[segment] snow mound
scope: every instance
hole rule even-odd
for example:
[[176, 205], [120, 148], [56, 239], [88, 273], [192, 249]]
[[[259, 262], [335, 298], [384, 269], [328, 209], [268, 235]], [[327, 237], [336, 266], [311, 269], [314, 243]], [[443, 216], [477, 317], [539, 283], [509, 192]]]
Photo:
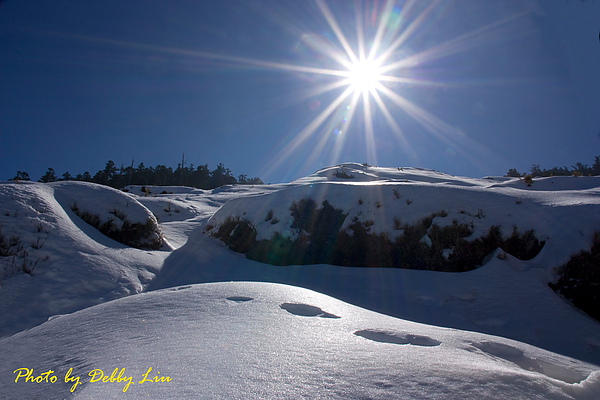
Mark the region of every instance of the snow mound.
[[106, 187], [84, 183], [21, 183], [0, 183], [0, 224], [3, 235], [11, 240], [19, 250], [15, 256], [0, 257], [0, 336], [10, 334], [39, 324], [53, 316], [72, 312], [88, 306], [142, 291], [160, 269], [167, 252], [144, 251], [125, 246], [108, 238], [76, 216], [70, 207], [74, 200], [93, 211], [108, 216], [111, 207], [124, 207], [135, 222], [152, 216], [147, 209], [128, 195]]
[[368, 165], [356, 163], [345, 163], [324, 168], [304, 178], [294, 181], [297, 183], [305, 183], [329, 181], [336, 182], [373, 182], [378, 181], [401, 182], [419, 182], [445, 184], [450, 184], [462, 186], [484, 186], [490, 183], [481, 179], [477, 179], [462, 177], [458, 177], [433, 170], [421, 168], [409, 167], [399, 167], [395, 168], [385, 167], [375, 167]]
[[[295, 225], [291, 210], [293, 204], [309, 198], [315, 201], [317, 208], [323, 208], [324, 201], [345, 215], [341, 230], [348, 230], [353, 223], [364, 224], [370, 234], [386, 234], [392, 241], [401, 236], [405, 225], [414, 225], [424, 218], [436, 215], [431, 224], [441, 228], [457, 224], [464, 224], [473, 232], [465, 239], [474, 240], [487, 234], [492, 226], [499, 226], [503, 237], [509, 237], [516, 227], [521, 233], [532, 229], [541, 242], [549, 240], [561, 245], [550, 250], [554, 259], [566, 260], [571, 255], [587, 247], [589, 242], [581, 240], [581, 236], [591, 238], [594, 231], [600, 228], [600, 197], [597, 193], [586, 190], [574, 191], [528, 191], [507, 187], [498, 187], [483, 181], [479, 185], [467, 180], [464, 184], [434, 182], [429, 178], [431, 171], [424, 171], [420, 181], [387, 180], [354, 182], [320, 181], [293, 186], [266, 193], [233, 198], [221, 207], [208, 221], [207, 226], [213, 232], [229, 220], [237, 219], [249, 222], [256, 231], [256, 240], [268, 240], [277, 235], [294, 241], [303, 232]], [[561, 265], [554, 261], [549, 267]], [[402, 172], [397, 171], [393, 176], [401, 176]], [[426, 235], [423, 242], [429, 243]]]
[[154, 214], [131, 196], [121, 191], [102, 185], [84, 182], [54, 182], [50, 184], [54, 188], [57, 198], [63, 207], [68, 207], [88, 223], [99, 229], [104, 234], [121, 243], [143, 249], [158, 249], [165, 245]]
[[[6, 398], [86, 399], [157, 398], [206, 398], [217, 399], [312, 398], [316, 399], [377, 398], [433, 398], [456, 399], [505, 398], [518, 399], [591, 399], [600, 394], [598, 367], [521, 343], [493, 336], [414, 323], [365, 310], [313, 291], [285, 285], [239, 282], [190, 285], [127, 297], [56, 318], [28, 331], [0, 340], [4, 355], [0, 360], [0, 385]], [[312, 312], [317, 309], [340, 318], [325, 318]], [[40, 379], [40, 383], [25, 382], [28, 373]], [[292, 309], [299, 312], [289, 312], [289, 304], [302, 305]]]

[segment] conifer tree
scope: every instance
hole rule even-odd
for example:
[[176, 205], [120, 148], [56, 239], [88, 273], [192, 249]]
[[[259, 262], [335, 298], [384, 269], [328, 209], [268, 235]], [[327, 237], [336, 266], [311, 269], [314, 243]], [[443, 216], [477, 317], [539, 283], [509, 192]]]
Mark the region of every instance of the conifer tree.
[[17, 172], [16, 176], [9, 180], [14, 181], [29, 181], [31, 180], [29, 175], [27, 172], [17, 171]]
[[42, 182], [45, 183], [57, 181], [57, 178], [55, 172], [53, 168], [48, 168], [48, 169], [38, 182]]

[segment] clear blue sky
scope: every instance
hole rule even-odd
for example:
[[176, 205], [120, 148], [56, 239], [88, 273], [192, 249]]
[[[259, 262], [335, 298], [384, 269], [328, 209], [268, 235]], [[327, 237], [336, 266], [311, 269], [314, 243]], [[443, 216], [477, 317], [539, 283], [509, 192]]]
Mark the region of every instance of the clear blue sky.
[[[415, 1], [205, 0], [107, 0], [99, 2], [72, 0], [6, 0], [0, 3], [0, 180], [13, 177], [17, 170], [27, 171], [35, 181], [51, 166], [58, 174], [96, 172], [110, 159], [118, 165], [140, 164], [176, 166], [184, 152], [187, 163], [208, 164], [211, 169], [222, 162], [237, 175], [259, 176], [266, 182], [286, 182], [342, 161], [366, 162], [381, 166], [414, 166], [474, 177], [504, 174], [511, 167], [525, 172], [533, 162], [547, 168], [583, 162], [590, 165], [600, 152], [600, 1], [558, 0], [445, 0], [438, 2]], [[364, 113], [365, 100], [339, 97], [347, 88], [335, 71], [347, 72], [347, 66], [334, 55], [359, 51], [361, 37], [367, 54], [374, 42], [380, 46], [377, 56], [390, 49], [383, 66], [398, 63], [384, 74], [391, 80], [378, 82], [385, 88], [367, 96], [370, 112]]]

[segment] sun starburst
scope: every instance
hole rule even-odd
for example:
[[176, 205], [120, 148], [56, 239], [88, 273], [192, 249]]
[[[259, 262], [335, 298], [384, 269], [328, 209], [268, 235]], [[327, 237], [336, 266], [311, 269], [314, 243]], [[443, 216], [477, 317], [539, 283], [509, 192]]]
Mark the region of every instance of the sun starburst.
[[[312, 12], [311, 19], [321, 19], [327, 32], [313, 33], [291, 20], [284, 23], [314, 55], [301, 62], [281, 62], [187, 49], [111, 40], [94, 37], [75, 37], [83, 40], [147, 51], [153, 51], [207, 60], [224, 65], [245, 66], [265, 70], [308, 75], [316, 78], [293, 97], [298, 101], [309, 104], [307, 121], [303, 127], [289, 133], [270, 167], [276, 169], [311, 140], [311, 151], [307, 163], [329, 151], [328, 161], [336, 164], [344, 156], [344, 147], [348, 142], [355, 143], [363, 137], [369, 163], [377, 163], [376, 138], [375, 127], [388, 127], [403, 149], [410, 151], [412, 137], [406, 133], [406, 126], [414, 126], [414, 121], [428, 132], [433, 140], [448, 144], [448, 148], [454, 147], [453, 139], [463, 136], [460, 131], [415, 102], [411, 97], [415, 87], [449, 87], [451, 83], [427, 78], [422, 67], [484, 44], [501, 36], [510, 22], [526, 16], [528, 12], [521, 12], [452, 38], [440, 40], [437, 44], [417, 47], [422, 51], [415, 51], [410, 45], [418, 35], [425, 31], [438, 8], [444, 9], [446, 2], [439, 0], [425, 2], [421, 0], [355, 1], [337, 3], [334, 13], [325, 0], [313, 0], [316, 8], [306, 7]], [[354, 18], [340, 11], [355, 9]]]
[[383, 78], [382, 69], [378, 62], [370, 60], [361, 60], [352, 64], [348, 67], [347, 78], [347, 83], [355, 93], [371, 92], [377, 89]]
[[[503, 19], [412, 54], [404, 48], [425, 26], [442, 1], [436, 0], [426, 3], [417, 0], [377, 2], [371, 3], [355, 1], [355, 21], [346, 21], [345, 26], [355, 27], [354, 35], [347, 35], [335, 15], [324, 0], [315, 0], [318, 8], [334, 36], [324, 40], [318, 40], [311, 44], [313, 50], [338, 65], [338, 68], [312, 68], [308, 73], [333, 79], [332, 83], [320, 85], [310, 92], [312, 96], [335, 91], [339, 93], [329, 104], [287, 143], [274, 167], [290, 157], [311, 138], [318, 137], [310, 157], [315, 158], [324, 153], [328, 142], [328, 132], [336, 135], [338, 141], [329, 158], [334, 163], [339, 161], [343, 146], [348, 138], [346, 134], [357, 120], [361, 122], [367, 156], [370, 162], [377, 163], [376, 141], [374, 123], [381, 117], [404, 149], [410, 149], [409, 141], [402, 127], [408, 119], [415, 121], [431, 134], [432, 138], [451, 147], [456, 145], [452, 142], [464, 136], [461, 131], [410, 100], [404, 93], [404, 88], [427, 87], [449, 87], [451, 83], [425, 79], [419, 69], [422, 65], [434, 62], [484, 44], [489, 40], [501, 36], [502, 29], [510, 22], [523, 17], [527, 13], [520, 13]], [[306, 68], [299, 65], [284, 65], [286, 70], [307, 72]], [[367, 19], [373, 29], [366, 33], [365, 26]]]

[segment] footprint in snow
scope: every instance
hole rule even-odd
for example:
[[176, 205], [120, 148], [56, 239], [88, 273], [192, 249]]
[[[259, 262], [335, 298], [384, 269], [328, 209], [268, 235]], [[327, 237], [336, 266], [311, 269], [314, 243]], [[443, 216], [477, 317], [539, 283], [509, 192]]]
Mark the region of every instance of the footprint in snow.
[[491, 356], [503, 359], [512, 363], [527, 371], [534, 371], [555, 379], [571, 384], [580, 382], [586, 379], [586, 376], [582, 376], [581, 374], [564, 367], [539, 359], [531, 358], [525, 355], [524, 351], [515, 347], [500, 343], [489, 341], [485, 341], [480, 343], [471, 343], [472, 346]]
[[187, 285], [189, 286], [182, 286], [171, 288], [170, 287], [169, 291], [178, 291], [188, 289], [192, 287], [192, 286]]
[[279, 306], [285, 310], [292, 314], [300, 316], [315, 317], [317, 316], [323, 318], [340, 318], [340, 317], [330, 313], [324, 311], [318, 307], [305, 304], [293, 303], [284, 303]]
[[245, 302], [249, 301], [254, 300], [253, 298], [244, 296], [232, 296], [225, 298], [228, 300], [236, 302]]
[[368, 329], [354, 332], [355, 335], [360, 336], [373, 341], [384, 343], [389, 343], [405, 345], [408, 344], [418, 346], [422, 346], [431, 347], [440, 345], [442, 342], [429, 337], [425, 336], [380, 330]]

